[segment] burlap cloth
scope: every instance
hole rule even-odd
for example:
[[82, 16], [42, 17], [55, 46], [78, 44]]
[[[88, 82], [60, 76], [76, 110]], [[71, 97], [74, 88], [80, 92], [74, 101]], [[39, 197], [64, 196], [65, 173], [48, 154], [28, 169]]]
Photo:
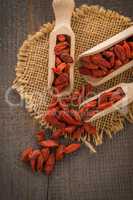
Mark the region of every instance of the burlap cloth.
[[[41, 27], [40, 31], [31, 36], [25, 41], [20, 49], [18, 56], [18, 60], [16, 68], [16, 78], [13, 84], [13, 88], [17, 90], [21, 97], [25, 99], [27, 108], [34, 118], [38, 120], [41, 124], [41, 117], [47, 109], [49, 103], [51, 98], [48, 93], [47, 88], [48, 66], [48, 44], [49, 34], [53, 28], [54, 23], [47, 23]], [[75, 33], [76, 37], [76, 58], [81, 53], [86, 50], [107, 39], [130, 26], [132, 23], [130, 19], [121, 15], [116, 12], [109, 10], [104, 9], [103, 7], [95, 6], [90, 6], [84, 5], [79, 8], [73, 13], [72, 22], [72, 28]], [[124, 114], [117, 112], [110, 114], [94, 122], [97, 127], [97, 135], [92, 138], [91, 139], [89, 135], [81, 138], [84, 143], [89, 147], [93, 144], [97, 145], [102, 143], [102, 139], [104, 134], [106, 134], [112, 137], [112, 134], [117, 132], [123, 129], [123, 124], [125, 119], [128, 119], [128, 121], [133, 122], [133, 103], [128, 106], [128, 112], [123, 112]], [[97, 92], [106, 89], [115, 85], [121, 82], [127, 82], [131, 81], [133, 69], [131, 69], [126, 71], [118, 76], [97, 88]], [[75, 88], [79, 87], [83, 82], [79, 74], [77, 65], [75, 67]]]

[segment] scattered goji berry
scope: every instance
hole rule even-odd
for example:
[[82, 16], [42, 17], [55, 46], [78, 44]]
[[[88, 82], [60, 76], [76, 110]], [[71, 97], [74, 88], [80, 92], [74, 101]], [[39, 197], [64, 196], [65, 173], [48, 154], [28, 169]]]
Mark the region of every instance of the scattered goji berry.
[[65, 147], [64, 151], [67, 155], [68, 154], [72, 153], [78, 150], [81, 146], [81, 145], [77, 143], [78, 144], [73, 144], [75, 143], [71, 144], [66, 147]]
[[55, 141], [51, 139], [43, 141], [42, 142], [41, 140], [40, 145], [47, 148], [56, 147], [58, 146], [58, 143]]

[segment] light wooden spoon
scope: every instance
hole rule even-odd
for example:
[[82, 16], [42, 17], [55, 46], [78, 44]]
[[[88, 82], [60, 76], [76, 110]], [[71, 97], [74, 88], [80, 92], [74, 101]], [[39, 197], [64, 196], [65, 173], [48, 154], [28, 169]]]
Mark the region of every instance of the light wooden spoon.
[[[54, 80], [54, 74], [52, 69], [55, 65], [55, 54], [54, 49], [56, 45], [57, 35], [62, 34], [70, 36], [71, 42], [70, 40], [71, 46], [70, 53], [74, 60], [75, 46], [75, 36], [73, 31], [72, 30], [71, 25], [71, 21], [72, 13], [74, 9], [75, 5], [74, 0], [53, 0], [53, 7], [56, 21], [55, 22], [55, 26], [53, 30], [50, 35], [49, 42], [49, 52], [48, 77], [48, 88], [51, 94], [53, 94], [53, 89], [52, 85]], [[63, 92], [56, 96], [60, 97], [68, 95], [72, 92], [73, 88], [74, 80], [74, 63], [72, 63], [70, 69], [70, 78], [69, 76], [70, 82], [69, 87], [66, 88]]]
[[[79, 55], [78, 61], [81, 57], [97, 54], [106, 50], [120, 42], [130, 37], [131, 36], [133, 36], [133, 26], [132, 26], [127, 29], [114, 36], [107, 40], [86, 51]], [[133, 67], [133, 60], [132, 60], [118, 69], [117, 69], [113, 72], [106, 76], [102, 78], [94, 78], [90, 76], [84, 76], [87, 82], [92, 84], [93, 86], [97, 86], [104, 83], [109, 80], [121, 73], [122, 73], [132, 67]]]
[[91, 118], [85, 121], [87, 122], [91, 122], [104, 116], [117, 110], [121, 112], [123, 108], [129, 104], [133, 101], [133, 83], [121, 83], [121, 84], [114, 86], [116, 87], [111, 88], [108, 90], [104, 91], [97, 95], [91, 98], [90, 98], [82, 103], [80, 106], [81, 109], [82, 107], [82, 106], [89, 102], [98, 98], [104, 93], [111, 91], [119, 87], [121, 87], [123, 91], [125, 94], [125, 96], [119, 101], [113, 104], [113, 106], [106, 109], [102, 111], [101, 111], [95, 115]]

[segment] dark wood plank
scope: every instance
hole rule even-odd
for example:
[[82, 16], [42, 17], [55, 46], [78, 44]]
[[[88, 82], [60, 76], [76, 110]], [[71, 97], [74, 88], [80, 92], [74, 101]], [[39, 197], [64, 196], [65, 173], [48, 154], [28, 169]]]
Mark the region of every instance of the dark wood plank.
[[[35, 140], [33, 136], [34, 133], [37, 128], [37, 124], [31, 118], [27, 112], [24, 107], [14, 107], [8, 104], [5, 98], [5, 94], [7, 90], [11, 85], [13, 80], [15, 77], [15, 71], [16, 57], [18, 49], [21, 45], [23, 41], [31, 30], [30, 22], [31, 10], [29, 7], [28, 1], [11, 1], [5, 0], [0, 2], [1, 8], [0, 16], [1, 20], [0, 27], [1, 25], [1, 31], [2, 44], [1, 51], [0, 80], [0, 89], [1, 93], [0, 98], [0, 125], [1, 129], [0, 134], [0, 158], [1, 162], [0, 165], [0, 200], [6, 200], [10, 199], [15, 200], [23, 200], [29, 199], [36, 200], [47, 199], [47, 194], [48, 178], [43, 175], [32, 174], [31, 170], [27, 167], [19, 160], [20, 156], [20, 152], [25, 148], [30, 145], [35, 146]], [[12, 91], [9, 96], [9, 100], [15, 103], [19, 102], [19, 98], [16, 93], [15, 95]]]

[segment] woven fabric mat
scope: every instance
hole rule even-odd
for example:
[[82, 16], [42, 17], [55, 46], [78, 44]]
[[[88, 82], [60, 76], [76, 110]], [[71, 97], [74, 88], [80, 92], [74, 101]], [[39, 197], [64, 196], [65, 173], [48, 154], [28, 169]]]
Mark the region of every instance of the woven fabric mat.
[[[41, 117], [46, 111], [51, 98], [48, 93], [47, 87], [48, 67], [48, 46], [49, 34], [53, 28], [54, 24], [48, 23], [43, 25], [39, 31], [33, 35], [28, 37], [28, 38], [23, 44], [19, 51], [17, 64], [16, 69], [16, 78], [13, 84], [13, 88], [17, 90], [21, 97], [25, 99], [27, 108], [31, 115], [41, 123]], [[79, 54], [88, 49], [107, 39], [123, 30], [132, 25], [132, 23], [130, 19], [121, 15], [116, 12], [109, 10], [104, 9], [103, 7], [95, 6], [90, 6], [84, 5], [79, 8], [77, 8], [73, 14], [72, 21], [72, 28], [75, 33], [76, 37], [76, 59]], [[92, 138], [91, 139], [96, 145], [102, 142], [103, 133], [107, 134], [111, 137], [113, 133], [117, 132], [123, 128], [123, 123], [125, 118], [132, 122], [133, 120], [133, 103], [128, 106], [126, 114], [124, 113], [123, 115], [118, 112], [113, 113], [106, 116], [94, 122], [97, 127], [97, 135]], [[127, 82], [131, 81], [133, 69], [131, 68], [118, 76], [97, 88], [97, 92], [106, 89], [115, 85], [121, 82]], [[77, 65], [75, 67], [75, 88], [78, 88], [83, 82], [79, 74]], [[82, 140], [87, 144], [85, 145], [90, 145], [90, 141], [90, 137], [86, 135]]]

